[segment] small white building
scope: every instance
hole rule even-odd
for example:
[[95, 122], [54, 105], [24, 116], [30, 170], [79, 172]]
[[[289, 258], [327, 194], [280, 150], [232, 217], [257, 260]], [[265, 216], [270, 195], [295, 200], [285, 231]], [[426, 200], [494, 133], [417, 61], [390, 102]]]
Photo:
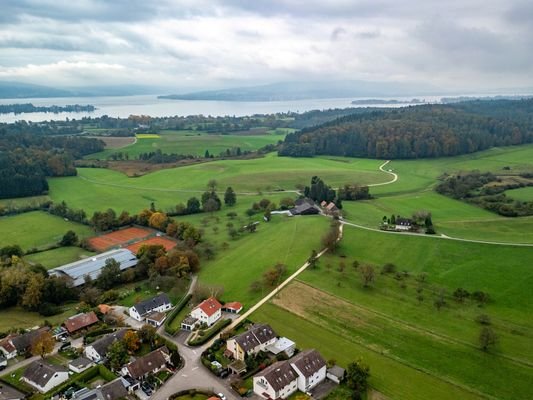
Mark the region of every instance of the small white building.
[[338, 384], [339, 384], [344, 380], [345, 376], [345, 369], [337, 365], [334, 365], [334, 366], [328, 369], [327, 368], [327, 372], [326, 377], [330, 380]]
[[144, 321], [148, 315], [154, 312], [164, 313], [172, 308], [172, 304], [166, 293], [162, 293], [149, 299], [143, 301], [135, 305], [129, 309], [129, 315], [138, 321]]
[[95, 364], [89, 359], [85, 357], [80, 357], [76, 359], [71, 361], [68, 366], [70, 370], [74, 372], [75, 373], [80, 373], [86, 370]]
[[274, 344], [277, 340], [277, 335], [273, 329], [267, 324], [257, 324], [246, 332], [228, 339], [226, 345], [226, 351], [229, 356], [235, 358], [233, 359], [244, 361], [246, 356], [254, 355], [262, 351], [266, 351], [269, 346]]
[[215, 297], [210, 297], [202, 302], [195, 308], [191, 311], [190, 316], [195, 319], [198, 320], [199, 324], [205, 323], [208, 327], [213, 325], [215, 323], [221, 318], [221, 314], [222, 306]]
[[285, 337], [283, 337], [276, 340], [276, 342], [266, 347], [266, 350], [277, 356], [279, 354], [283, 354], [289, 358], [294, 355], [296, 343], [291, 340]]
[[50, 364], [44, 360], [38, 360], [30, 364], [23, 373], [22, 380], [42, 393], [45, 393], [65, 382], [69, 379], [69, 371], [64, 367]]
[[7, 360], [14, 358], [17, 354], [17, 350], [13, 344], [11, 340], [14, 336], [15, 335], [10, 335], [0, 341], [0, 352]]

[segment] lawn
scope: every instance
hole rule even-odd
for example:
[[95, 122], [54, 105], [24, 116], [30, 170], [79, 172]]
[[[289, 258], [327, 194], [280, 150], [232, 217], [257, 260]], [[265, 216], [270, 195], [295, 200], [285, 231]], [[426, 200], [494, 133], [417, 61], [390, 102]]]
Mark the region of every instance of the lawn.
[[70, 303], [62, 306], [62, 312], [56, 315], [47, 317], [41, 315], [36, 312], [30, 312], [25, 310], [20, 307], [12, 307], [3, 309], [0, 311], [1, 315], [0, 322], [0, 332], [7, 332], [18, 329], [25, 329], [36, 326], [44, 326], [44, 321], [47, 321], [54, 326], [59, 325], [64, 322], [65, 319], [77, 313], [77, 309], [78, 303]]
[[207, 134], [207, 132], [186, 130], [163, 130], [156, 134], [138, 134], [136, 143], [123, 148], [119, 150], [111, 148], [88, 156], [89, 159], [107, 159], [109, 155], [118, 151], [128, 154], [130, 159], [137, 158], [140, 153], [154, 152], [160, 150], [164, 153], [172, 153], [188, 155], [203, 156], [207, 150], [211, 155], [218, 155], [227, 149], [240, 147], [242, 151], [251, 151], [256, 150], [269, 144], [275, 144], [279, 141], [284, 139], [285, 135], [283, 132], [266, 134], [250, 135], [227, 135]]
[[270, 223], [261, 223], [255, 233], [244, 233], [242, 237], [234, 241], [229, 239], [222, 228], [218, 234], [211, 234], [215, 237], [219, 235], [229, 244], [229, 248], [220, 252], [218, 256], [211, 260], [204, 262], [199, 277], [201, 283], [224, 286], [223, 301], [240, 301], [247, 309], [272, 289], [264, 287], [260, 290], [252, 292], [250, 288], [251, 283], [257, 280], [261, 281], [263, 273], [278, 263], [284, 263], [287, 267], [287, 276], [303, 264], [309, 256], [312, 249], [317, 249], [321, 248], [320, 239], [328, 227], [328, 220], [319, 216], [295, 217], [275, 216]]
[[[115, 289], [120, 292], [121, 299], [116, 303], [125, 307], [131, 307], [141, 301], [145, 300], [154, 296], [162, 291], [152, 288], [147, 280], [123, 285]], [[177, 285], [171, 289], [165, 292], [169, 297], [173, 305], [174, 305], [182, 298], [188, 287], [188, 281], [184, 281], [179, 285]], [[135, 290], [135, 288], [140, 288], [140, 290]]]
[[13, 216], [0, 217], [0, 247], [8, 245], [18, 244], [25, 250], [33, 248], [43, 248], [57, 243], [69, 229], [75, 231], [80, 239], [89, 236], [93, 233], [90, 228], [84, 225], [67, 221], [62, 218], [39, 211], [35, 211]]
[[526, 202], [530, 202], [533, 201], [533, 186], [528, 186], [530, 187], [526, 187], [518, 189], [509, 190], [505, 192], [506, 195], [512, 199]]
[[201, 196], [209, 180], [216, 179], [222, 192], [228, 186], [232, 186], [237, 193], [256, 194], [263, 191], [295, 190], [295, 186], [309, 184], [312, 175], [318, 174], [332, 185], [340, 185], [349, 182], [369, 183], [389, 181], [389, 176], [377, 170], [380, 164], [379, 160], [326, 158], [299, 159], [281, 158], [271, 154], [263, 158], [248, 160], [225, 160], [157, 171], [140, 177], [130, 178], [119, 172], [106, 169], [80, 168], [76, 177], [53, 178], [49, 179], [51, 200], [57, 201], [66, 201], [71, 207], [84, 209], [90, 214], [97, 210], [103, 210], [110, 207], [119, 211], [125, 209], [131, 212], [137, 212], [155, 202], [156, 206], [166, 209], [193, 196]]
[[63, 247], [46, 251], [25, 256], [24, 259], [31, 263], [43, 265], [46, 269], [50, 269], [88, 257], [95, 254], [79, 247]]

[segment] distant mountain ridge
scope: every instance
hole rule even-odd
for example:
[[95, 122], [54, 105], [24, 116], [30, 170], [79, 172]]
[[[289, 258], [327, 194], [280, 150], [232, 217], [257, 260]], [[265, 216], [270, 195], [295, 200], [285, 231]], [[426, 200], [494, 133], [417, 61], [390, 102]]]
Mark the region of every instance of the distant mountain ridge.
[[0, 98], [4, 99], [37, 98], [77, 97], [121, 96], [125, 96], [147, 94], [154, 94], [161, 93], [161, 89], [147, 86], [135, 85], [105, 86], [96, 86], [64, 88], [55, 88], [47, 86], [18, 82], [6, 81], [0, 81]]
[[173, 94], [158, 97], [165, 99], [188, 100], [248, 101], [284, 101], [310, 99], [343, 98], [363, 97], [367, 96], [394, 97], [442, 93], [441, 89], [428, 85], [393, 82], [340, 81], [332, 81], [330, 82], [283, 82], [264, 85], [194, 92], [182, 94]]

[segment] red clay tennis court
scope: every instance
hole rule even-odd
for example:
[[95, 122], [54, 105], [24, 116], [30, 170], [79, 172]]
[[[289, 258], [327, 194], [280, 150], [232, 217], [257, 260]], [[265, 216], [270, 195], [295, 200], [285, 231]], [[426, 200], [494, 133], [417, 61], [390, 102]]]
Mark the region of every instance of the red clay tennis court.
[[143, 245], [162, 245], [167, 252], [178, 244], [174, 241], [163, 237], [154, 237], [149, 239], [137, 242], [126, 247], [136, 255], [138, 251]]
[[103, 251], [115, 246], [126, 245], [143, 239], [153, 234], [153, 230], [144, 229], [136, 227], [132, 227], [123, 229], [99, 236], [88, 239], [91, 246], [97, 251]]

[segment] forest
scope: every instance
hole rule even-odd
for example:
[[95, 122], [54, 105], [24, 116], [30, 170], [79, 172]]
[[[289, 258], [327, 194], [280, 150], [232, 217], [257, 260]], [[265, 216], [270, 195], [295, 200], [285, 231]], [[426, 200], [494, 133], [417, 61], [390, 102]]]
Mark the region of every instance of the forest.
[[74, 160], [94, 152], [103, 151], [104, 143], [98, 139], [64, 136], [50, 136], [25, 133], [8, 133], [0, 129], [0, 198], [11, 198], [38, 195], [42, 194], [48, 190], [48, 185], [46, 181], [46, 176], [69, 176], [76, 175]]
[[498, 146], [516, 145], [533, 142], [533, 99], [519, 100], [471, 101], [447, 105], [424, 105], [388, 110], [369, 110], [339, 118], [316, 127], [306, 128], [294, 133], [288, 134], [279, 151], [279, 156], [308, 157], [315, 155], [329, 155], [386, 159], [401, 159], [428, 158], [466, 154]]
[[81, 105], [77, 104], [73, 105], [57, 106], [58, 105], [46, 106], [36, 106], [31, 103], [25, 103], [23, 104], [12, 104], [0, 105], [0, 114], [12, 113], [16, 114], [27, 113], [42, 112], [49, 113], [72, 112], [93, 112], [96, 108], [92, 105]]

